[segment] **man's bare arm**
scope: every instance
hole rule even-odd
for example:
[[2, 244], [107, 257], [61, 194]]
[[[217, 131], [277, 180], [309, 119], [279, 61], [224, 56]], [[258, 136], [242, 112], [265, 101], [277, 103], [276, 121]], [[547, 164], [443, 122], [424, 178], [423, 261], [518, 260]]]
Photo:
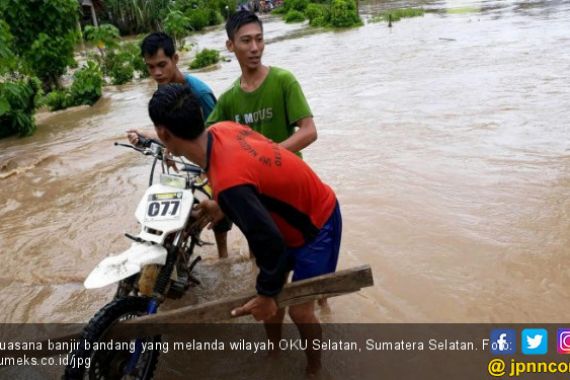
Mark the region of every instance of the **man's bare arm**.
[[300, 151], [312, 143], [317, 140], [317, 131], [312, 117], [305, 117], [307, 118], [300, 119], [297, 123], [298, 129], [295, 133], [285, 140], [280, 143], [281, 146], [290, 151], [295, 152]]

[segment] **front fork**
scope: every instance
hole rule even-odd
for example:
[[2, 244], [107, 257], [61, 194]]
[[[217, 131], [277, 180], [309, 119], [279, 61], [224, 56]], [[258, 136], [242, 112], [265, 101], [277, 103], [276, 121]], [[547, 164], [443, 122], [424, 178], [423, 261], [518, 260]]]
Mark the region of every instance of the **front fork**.
[[[176, 262], [176, 257], [178, 253], [178, 247], [180, 243], [181, 233], [178, 233], [174, 239], [168, 251], [165, 265], [161, 269], [158, 275], [158, 277], [153, 290], [154, 296], [151, 298], [147, 307], [147, 315], [155, 314], [157, 312], [159, 304], [159, 299], [163, 299], [167, 287]], [[135, 342], [135, 350], [131, 355], [127, 364], [124, 370], [124, 374], [127, 375], [134, 371], [142, 353], [142, 338], [137, 338]]]
[[[131, 355], [127, 364], [124, 370], [124, 374], [127, 375], [134, 371], [137, 363], [142, 353], [142, 338], [137, 338], [135, 342], [135, 350]], [[149, 302], [147, 309], [147, 314], [149, 315], [157, 313], [159, 303], [156, 298], [152, 298]]]

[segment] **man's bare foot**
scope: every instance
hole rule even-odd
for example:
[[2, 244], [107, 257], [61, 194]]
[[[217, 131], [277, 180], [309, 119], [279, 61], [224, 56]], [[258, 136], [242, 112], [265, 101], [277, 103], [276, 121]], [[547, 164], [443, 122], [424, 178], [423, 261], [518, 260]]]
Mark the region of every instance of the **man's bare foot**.
[[306, 376], [308, 378], [316, 378], [319, 374], [321, 372], [322, 366], [321, 362], [319, 361], [315, 363], [308, 364], [305, 370]]
[[318, 299], [317, 302], [320, 308], [322, 313], [330, 313], [331, 311], [330, 304], [329, 306], [328, 299], [325, 297]]

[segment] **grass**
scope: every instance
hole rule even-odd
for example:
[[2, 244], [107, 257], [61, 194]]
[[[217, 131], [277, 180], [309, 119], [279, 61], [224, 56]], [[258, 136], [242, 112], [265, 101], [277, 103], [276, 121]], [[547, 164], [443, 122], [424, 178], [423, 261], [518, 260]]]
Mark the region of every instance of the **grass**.
[[447, 13], [450, 14], [463, 14], [476, 13], [480, 11], [480, 9], [473, 7], [459, 7], [461, 8], [457, 8], [447, 9]]
[[422, 8], [399, 8], [397, 9], [393, 9], [382, 12], [372, 17], [371, 22], [377, 22], [388, 21], [391, 19], [392, 23], [400, 20], [403, 18], [407, 18], [423, 16], [425, 12]]

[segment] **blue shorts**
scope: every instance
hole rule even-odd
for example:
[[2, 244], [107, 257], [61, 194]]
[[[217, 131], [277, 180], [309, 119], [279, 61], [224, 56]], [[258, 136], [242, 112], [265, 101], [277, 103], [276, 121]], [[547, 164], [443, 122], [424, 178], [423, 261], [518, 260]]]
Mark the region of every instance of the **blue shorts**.
[[297, 248], [288, 248], [286, 251], [288, 258], [289, 268], [293, 270], [293, 274], [292, 281], [297, 281], [329, 273], [335, 272], [337, 264], [340, 246], [342, 231], [342, 219], [338, 201], [332, 214], [314, 239], [302, 246]]

